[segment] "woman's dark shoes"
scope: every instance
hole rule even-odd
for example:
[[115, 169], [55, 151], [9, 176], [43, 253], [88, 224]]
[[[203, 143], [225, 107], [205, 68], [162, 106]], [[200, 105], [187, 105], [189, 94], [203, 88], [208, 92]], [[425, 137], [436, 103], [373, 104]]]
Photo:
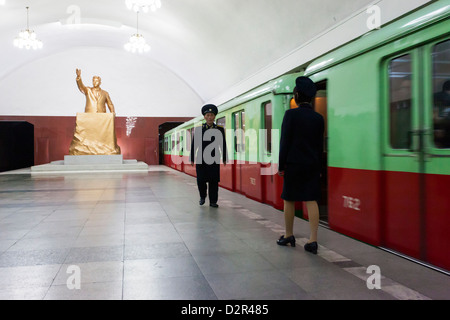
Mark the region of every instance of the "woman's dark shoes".
[[200, 198], [199, 205], [201, 206], [205, 204], [205, 198]]
[[210, 203], [210, 206], [214, 208], [218, 208], [220, 206], [216, 203]]
[[314, 254], [317, 254], [318, 246], [317, 242], [311, 242], [313, 243], [309, 243], [305, 244], [304, 248], [305, 250]]
[[277, 239], [277, 244], [281, 246], [287, 246], [289, 244], [292, 246], [290, 247], [295, 247], [296, 245], [296, 241], [294, 236], [291, 236], [287, 238], [286, 239], [284, 235], [283, 236], [282, 235], [278, 241]]

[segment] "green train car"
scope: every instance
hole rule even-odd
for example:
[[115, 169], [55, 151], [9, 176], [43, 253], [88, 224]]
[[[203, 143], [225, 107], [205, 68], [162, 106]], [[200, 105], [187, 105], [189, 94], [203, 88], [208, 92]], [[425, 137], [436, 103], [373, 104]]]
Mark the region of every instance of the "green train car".
[[[320, 205], [322, 222], [332, 229], [357, 239], [418, 260], [446, 271], [450, 269], [450, 138], [450, 0], [434, 2], [323, 56], [309, 63], [304, 73], [316, 83], [318, 94], [314, 102], [315, 108], [326, 120], [326, 148], [323, 158], [325, 170], [322, 175], [323, 195]], [[277, 175], [278, 151], [281, 125], [285, 111], [295, 106], [291, 99], [296, 77], [303, 74], [297, 73], [282, 76], [220, 106], [216, 121], [226, 129], [229, 165], [221, 167], [221, 186], [282, 210], [282, 178]], [[195, 169], [189, 163], [190, 140], [194, 127], [201, 124], [203, 117], [198, 117], [166, 133], [164, 148], [166, 165], [195, 177]], [[304, 209], [302, 215], [307, 219], [307, 213]]]

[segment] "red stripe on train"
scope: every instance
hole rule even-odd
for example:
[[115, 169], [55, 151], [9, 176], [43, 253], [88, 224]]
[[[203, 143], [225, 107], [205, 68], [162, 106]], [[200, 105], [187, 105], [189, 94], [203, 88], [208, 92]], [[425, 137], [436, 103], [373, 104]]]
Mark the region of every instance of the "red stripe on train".
[[450, 269], [450, 255], [448, 255], [450, 242], [450, 208], [449, 195], [450, 175], [422, 175], [415, 173], [374, 171], [336, 168], [329, 168], [329, 224], [332, 229], [347, 235], [371, 244], [388, 248], [448, 270]]

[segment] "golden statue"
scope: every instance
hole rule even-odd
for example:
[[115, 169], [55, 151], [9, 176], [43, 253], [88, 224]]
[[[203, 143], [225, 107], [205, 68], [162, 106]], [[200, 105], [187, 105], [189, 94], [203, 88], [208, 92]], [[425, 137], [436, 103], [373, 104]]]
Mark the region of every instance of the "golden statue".
[[[120, 147], [118, 146], [115, 131], [115, 109], [108, 92], [101, 89], [101, 78], [97, 76], [93, 76], [93, 87], [85, 87], [82, 81], [80, 69], [76, 69], [76, 80], [78, 88], [86, 97], [85, 113], [77, 113], [76, 127], [73, 139], [69, 151], [69, 155], [121, 155]], [[106, 113], [106, 106], [108, 106], [110, 113]]]

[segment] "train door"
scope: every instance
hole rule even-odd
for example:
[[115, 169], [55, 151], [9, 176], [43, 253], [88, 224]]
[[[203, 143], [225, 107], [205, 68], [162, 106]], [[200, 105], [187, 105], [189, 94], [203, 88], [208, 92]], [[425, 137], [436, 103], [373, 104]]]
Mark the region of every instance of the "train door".
[[427, 100], [424, 104], [426, 108], [426, 126], [431, 129], [431, 134], [427, 135], [427, 147], [424, 161], [426, 198], [424, 206], [426, 212], [424, 229], [425, 233], [425, 253], [426, 261], [450, 271], [450, 254], [448, 256], [450, 240], [450, 157], [450, 38], [432, 43], [423, 49], [426, 62], [431, 68], [425, 75], [426, 83], [430, 86]]
[[[273, 117], [273, 105], [271, 100], [264, 102], [261, 106], [261, 125], [260, 129], [264, 130], [263, 141], [259, 146], [261, 159], [260, 158], [261, 166], [261, 179], [263, 187], [262, 192], [263, 196], [262, 197], [264, 203], [275, 205], [277, 199], [277, 194], [275, 191], [275, 176], [276, 172], [272, 169], [272, 141]], [[271, 161], [265, 161], [270, 158]]]
[[421, 188], [424, 170], [423, 165], [422, 134], [423, 126], [420, 122], [419, 114], [421, 114], [418, 91], [419, 87], [418, 79], [414, 70], [418, 61], [417, 52], [413, 51], [394, 58], [389, 61], [387, 67], [388, 72], [387, 95], [389, 100], [386, 115], [384, 120], [386, 132], [384, 142], [384, 172], [383, 176], [384, 190], [384, 233], [383, 238], [384, 246], [417, 258], [421, 258], [421, 245], [423, 219], [422, 202], [424, 195]]
[[[233, 188], [233, 169], [231, 169], [235, 166], [233, 164], [225, 165], [227, 166], [221, 165], [220, 172], [221, 180], [219, 185], [230, 190], [234, 191]], [[222, 116], [216, 120], [216, 124], [224, 129], [226, 133], [227, 156], [228, 161], [229, 160], [229, 150], [235, 146], [231, 145], [230, 144], [229, 130], [227, 128], [227, 121], [226, 116]], [[227, 161], [227, 164], [231, 162]]]
[[448, 213], [450, 209], [448, 192], [450, 183], [449, 177], [450, 171], [449, 163], [450, 151], [450, 104], [441, 90], [450, 78], [450, 40], [438, 42], [406, 52], [385, 61], [386, 79], [385, 89], [386, 95], [384, 120], [383, 159], [384, 169], [383, 178], [384, 200], [383, 233], [382, 240], [385, 247], [424, 261], [443, 266], [450, 267], [449, 258], [442, 246], [450, 242], [450, 234]]
[[233, 177], [234, 175], [233, 184], [233, 190], [239, 193], [243, 194], [244, 192], [243, 188], [242, 173], [245, 163], [245, 110], [240, 110], [240, 111], [233, 113], [233, 123], [234, 139], [233, 143], [234, 155], [235, 163], [233, 167]]
[[317, 94], [314, 100], [314, 105], [315, 111], [322, 115], [325, 121], [324, 144], [324, 150], [322, 160], [321, 185], [322, 190], [321, 195], [321, 199], [318, 204], [319, 204], [320, 222], [326, 225], [328, 224], [328, 142], [328, 116], [327, 89], [327, 82], [323, 81], [316, 84], [317, 90]]
[[185, 139], [184, 138], [186, 134], [186, 132], [187, 131], [183, 130], [180, 132], [179, 149], [179, 156], [181, 164], [180, 165], [180, 170], [181, 172], [185, 172], [183, 158], [184, 160], [185, 142], [184, 144]]

